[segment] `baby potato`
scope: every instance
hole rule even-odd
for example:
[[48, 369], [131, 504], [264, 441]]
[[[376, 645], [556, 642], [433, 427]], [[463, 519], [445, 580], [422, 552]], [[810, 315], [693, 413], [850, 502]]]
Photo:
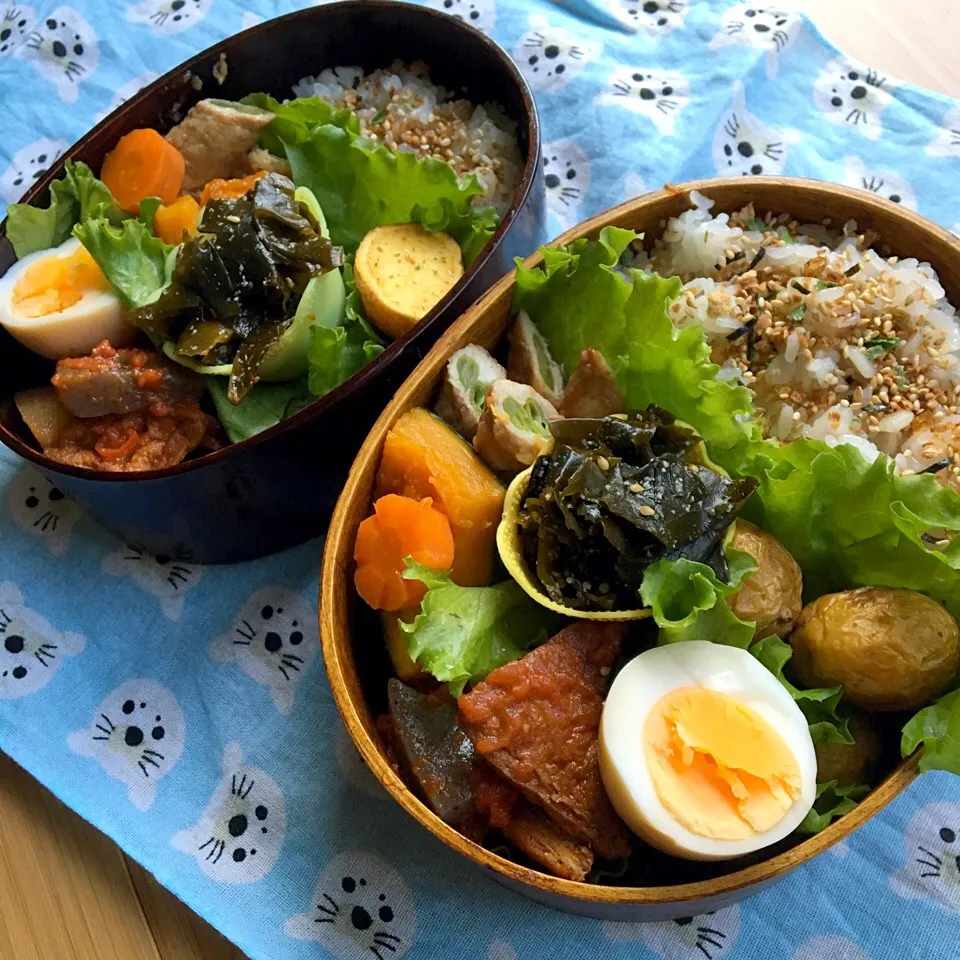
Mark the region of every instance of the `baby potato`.
[[913, 591], [883, 587], [866, 587], [823, 596], [805, 607], [789, 640], [794, 652], [791, 663], [804, 686], [817, 686], [843, 683], [848, 701], [869, 710], [888, 711], [916, 710], [947, 687], [960, 664], [960, 629], [951, 615], [936, 601]]
[[760, 638], [774, 634], [782, 638], [788, 633], [802, 608], [802, 577], [800, 568], [791, 555], [774, 536], [743, 520], [738, 518], [731, 544], [733, 548], [750, 554], [757, 561], [758, 569], [743, 580], [741, 591], [726, 598], [735, 615], [744, 621], [756, 621], [755, 637]]
[[374, 228], [365, 235], [357, 251], [354, 266], [356, 283], [368, 318], [381, 332], [394, 339], [403, 336], [433, 308], [464, 274], [460, 246], [446, 233], [428, 231], [418, 224], [398, 224]]
[[817, 763], [817, 781], [821, 783], [835, 780], [840, 787], [861, 783], [869, 783], [872, 778], [873, 769], [880, 755], [880, 744], [876, 731], [864, 715], [856, 714], [851, 719], [849, 725], [851, 733], [856, 741], [852, 744], [838, 743], [814, 744]]

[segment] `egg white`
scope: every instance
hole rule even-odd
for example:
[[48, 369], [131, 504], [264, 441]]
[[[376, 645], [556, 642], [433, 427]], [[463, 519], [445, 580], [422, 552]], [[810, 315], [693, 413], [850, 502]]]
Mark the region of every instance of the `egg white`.
[[[622, 669], [613, 682], [604, 705], [599, 736], [600, 768], [605, 788], [620, 817], [640, 837], [668, 854], [690, 859], [717, 860], [741, 856], [774, 844], [795, 830], [811, 808], [816, 794], [816, 757], [807, 722], [795, 701], [774, 675], [745, 650], [704, 641], [690, 641], [666, 645], [641, 653]], [[797, 761], [801, 779], [801, 792], [782, 819], [771, 829], [742, 840], [719, 840], [697, 835], [679, 823], [659, 800], [645, 756], [644, 729], [648, 715], [660, 699], [676, 689], [696, 686], [726, 694], [754, 710], [776, 730]]]
[[51, 256], [66, 257], [82, 245], [78, 239], [70, 238], [58, 247], [33, 253], [16, 262], [0, 280], [0, 323], [17, 340], [36, 353], [53, 360], [88, 355], [97, 344], [106, 339], [114, 346], [123, 346], [132, 340], [134, 329], [123, 320], [124, 306], [118, 296], [110, 291], [84, 295], [79, 302], [63, 311], [33, 318], [24, 317], [18, 313], [13, 303], [13, 294], [16, 283], [32, 265]]

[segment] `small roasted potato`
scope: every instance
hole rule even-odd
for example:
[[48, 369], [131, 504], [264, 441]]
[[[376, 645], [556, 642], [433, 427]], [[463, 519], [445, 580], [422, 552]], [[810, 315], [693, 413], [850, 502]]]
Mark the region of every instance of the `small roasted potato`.
[[516, 474], [533, 464], [537, 457], [552, 450], [554, 442], [549, 426], [550, 421], [560, 419], [560, 415], [550, 402], [537, 393], [531, 386], [506, 380], [495, 380], [489, 388], [473, 444], [476, 451], [493, 470]]
[[855, 741], [853, 744], [835, 743], [814, 744], [817, 763], [817, 781], [821, 783], [836, 781], [840, 787], [871, 782], [875, 766], [880, 755], [880, 744], [877, 734], [869, 720], [863, 714], [856, 714], [850, 719], [849, 727]]
[[586, 348], [581, 352], [578, 363], [567, 384], [559, 407], [564, 416], [570, 418], [601, 418], [626, 411], [625, 397], [610, 366], [603, 355], [594, 348]]
[[374, 228], [365, 235], [356, 253], [354, 268], [356, 284], [369, 320], [382, 332], [393, 339], [401, 337], [420, 321], [446, 294], [464, 274], [460, 246], [446, 233], [428, 231], [418, 224], [397, 224]]
[[755, 638], [760, 638], [774, 634], [782, 638], [788, 633], [802, 609], [802, 577], [800, 568], [791, 555], [775, 537], [744, 520], [738, 518], [730, 546], [751, 555], [759, 568], [743, 580], [741, 591], [726, 598], [732, 610], [742, 621], [756, 621]]
[[960, 629], [952, 616], [939, 603], [915, 591], [882, 587], [866, 587], [823, 596], [805, 607], [789, 640], [794, 652], [792, 666], [805, 686], [843, 684], [848, 701], [865, 709], [883, 711], [916, 710], [947, 687], [960, 665]]
[[562, 367], [552, 358], [547, 342], [525, 310], [517, 315], [509, 334], [509, 348], [507, 366], [507, 375], [511, 381], [528, 384], [558, 409], [563, 398], [564, 378]]

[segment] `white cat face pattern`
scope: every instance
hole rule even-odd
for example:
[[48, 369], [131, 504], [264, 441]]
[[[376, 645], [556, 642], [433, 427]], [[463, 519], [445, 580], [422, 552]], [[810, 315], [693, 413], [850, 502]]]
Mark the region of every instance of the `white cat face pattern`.
[[546, 92], [562, 88], [578, 75], [590, 61], [599, 55], [603, 46], [600, 42], [581, 41], [561, 27], [553, 25], [542, 15], [534, 14], [529, 17], [530, 28], [520, 39], [513, 51], [513, 56], [519, 65], [532, 89], [537, 92]]
[[777, 75], [778, 56], [792, 44], [802, 28], [803, 22], [800, 13], [777, 6], [759, 5], [749, 2], [734, 4], [724, 11], [718, 32], [710, 42], [709, 48], [713, 50], [729, 46], [749, 47], [768, 50], [767, 74], [771, 79]]
[[628, 200], [642, 195], [650, 191], [643, 177], [633, 171], [629, 171], [624, 177], [623, 181], [622, 200]]
[[10, 163], [0, 176], [0, 198], [8, 202], [16, 202], [67, 148], [69, 144], [64, 140], [44, 137], [22, 148], [15, 153]]
[[149, 679], [135, 679], [125, 683], [110, 693], [94, 710], [90, 727], [69, 734], [67, 744], [74, 753], [95, 759], [108, 774], [128, 786], [129, 801], [140, 811], [148, 811], [155, 802], [158, 782], [176, 765], [182, 755], [185, 739], [185, 723], [183, 713], [175, 696], [170, 690]]
[[201, 565], [192, 563], [189, 551], [177, 548], [171, 553], [151, 553], [138, 543], [121, 543], [115, 550], [104, 557], [101, 566], [103, 572], [120, 577], [129, 577], [143, 590], [160, 600], [161, 610], [168, 619], [176, 621], [182, 614], [185, 593], [189, 591], [201, 577], [204, 569]]
[[898, 896], [907, 900], [931, 899], [949, 913], [960, 914], [960, 804], [948, 802], [926, 804], [918, 810], [908, 823], [904, 835], [905, 865], [891, 874], [891, 890]]
[[140, 90], [155, 80], [160, 75], [153, 71], [147, 71], [134, 77], [129, 81], [118, 88], [108, 105], [94, 117], [94, 122], [99, 122], [136, 94]]
[[15, 583], [0, 581], [0, 700], [13, 700], [35, 693], [47, 685], [63, 665], [66, 659], [84, 651], [86, 639], [79, 634], [59, 631], [41, 616], [23, 605], [21, 592]]
[[682, 25], [688, 5], [687, 0], [612, 0], [610, 7], [618, 19], [642, 33], [654, 37], [663, 37]]
[[712, 148], [712, 158], [717, 175], [724, 176], [763, 175], [779, 174], [784, 170], [787, 160], [787, 141], [795, 141], [798, 137], [792, 132], [783, 132], [774, 130], [747, 111], [743, 84], [739, 81], [734, 84], [732, 107], [721, 120], [715, 132]]
[[876, 140], [882, 136], [882, 115], [893, 99], [889, 91], [896, 87], [896, 82], [857, 62], [843, 58], [836, 58], [828, 63], [820, 73], [814, 85], [814, 101], [818, 110], [829, 123], [849, 126], [869, 139]]
[[548, 211], [556, 217], [564, 229], [579, 220], [577, 210], [589, 187], [590, 181], [590, 163], [586, 154], [575, 142], [564, 139], [543, 144], [543, 159]]
[[28, 36], [25, 43], [18, 51], [18, 56], [25, 57], [39, 73], [55, 85], [60, 100], [70, 104], [77, 100], [80, 83], [95, 73], [99, 60], [99, 45], [92, 27], [79, 12], [68, 6], [59, 6], [45, 19], [38, 20]]
[[217, 638], [211, 647], [211, 658], [219, 662], [235, 662], [247, 676], [268, 688], [273, 701], [281, 715], [289, 715], [292, 709], [296, 684], [309, 667], [319, 646], [315, 613], [294, 592], [282, 587], [264, 587], [253, 594], [238, 612], [229, 632]]
[[160, 36], [172, 36], [183, 32], [194, 26], [205, 18], [213, 4], [213, 0], [142, 0], [127, 7], [125, 15], [127, 21], [138, 24], [146, 24]]
[[867, 167], [863, 160], [857, 157], [846, 157], [844, 161], [844, 183], [849, 186], [867, 190], [912, 210], [917, 210], [916, 196], [909, 182], [901, 175], [893, 170]]
[[440, 10], [459, 19], [484, 32], [488, 33], [494, 28], [496, 21], [496, 16], [494, 0], [427, 0], [425, 5], [433, 9]]
[[960, 105], [947, 112], [942, 121], [936, 137], [926, 148], [926, 154], [930, 156], [960, 156]]
[[648, 946], [663, 960], [721, 960], [729, 955], [739, 935], [740, 921], [739, 907], [733, 906], [720, 911], [662, 922], [640, 923], [604, 922], [603, 929], [606, 938], [616, 942], [642, 942]]
[[21, 5], [0, 5], [0, 59], [13, 54], [24, 41], [36, 20], [36, 12], [32, 7]]
[[282, 792], [276, 782], [262, 770], [245, 764], [240, 744], [230, 743], [225, 750], [222, 765], [222, 779], [197, 823], [176, 834], [171, 841], [173, 848], [193, 856], [204, 875], [220, 883], [239, 885], [252, 883], [265, 877], [273, 867], [282, 846], [286, 829], [286, 808]]
[[32, 468], [23, 468], [14, 476], [7, 489], [7, 500], [11, 515], [16, 524], [26, 533], [43, 539], [52, 555], [61, 556], [67, 551], [73, 527], [82, 514], [81, 508], [63, 494], [61, 490]]
[[676, 117], [685, 109], [690, 100], [690, 89], [686, 79], [681, 73], [620, 66], [610, 75], [608, 88], [596, 98], [597, 106], [616, 105], [649, 118], [662, 135], [674, 135]]
[[285, 933], [292, 938], [319, 942], [336, 960], [361, 960], [372, 955], [377, 960], [400, 960], [411, 947], [416, 927], [416, 912], [411, 892], [400, 874], [388, 863], [376, 854], [364, 852], [344, 852], [333, 858], [320, 875], [306, 912], [289, 917], [284, 927]]

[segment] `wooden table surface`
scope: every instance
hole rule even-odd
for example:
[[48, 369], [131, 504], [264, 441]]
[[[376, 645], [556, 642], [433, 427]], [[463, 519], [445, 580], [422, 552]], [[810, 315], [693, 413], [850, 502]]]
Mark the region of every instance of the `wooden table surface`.
[[[244, 960], [243, 955], [122, 853], [116, 845], [68, 809], [0, 753], [0, 960]], [[824, 34], [847, 53], [881, 70], [960, 98], [960, 63], [956, 56], [954, 30], [946, 29], [956, 0], [926, 0], [906, 6], [899, 0], [800, 0], [799, 5], [813, 17]]]

